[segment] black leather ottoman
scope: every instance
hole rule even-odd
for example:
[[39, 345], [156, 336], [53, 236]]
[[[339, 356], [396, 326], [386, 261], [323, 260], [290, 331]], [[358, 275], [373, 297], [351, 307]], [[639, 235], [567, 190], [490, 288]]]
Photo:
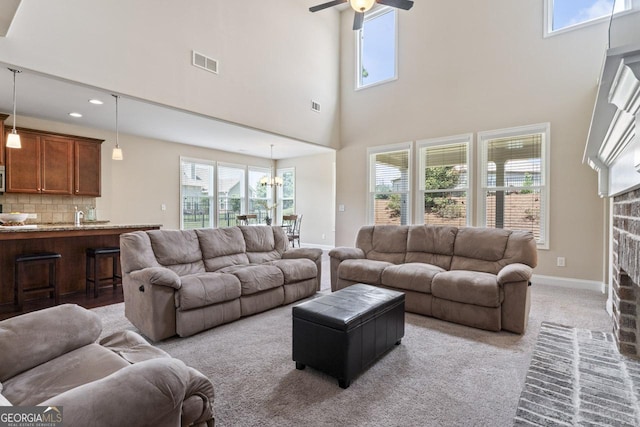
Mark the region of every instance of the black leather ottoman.
[[399, 344], [404, 334], [404, 293], [362, 284], [356, 284], [333, 293], [298, 305], [293, 307], [293, 357], [297, 369], [304, 369], [306, 365], [324, 372], [338, 379], [340, 387], [347, 388], [355, 377], [387, 351]]

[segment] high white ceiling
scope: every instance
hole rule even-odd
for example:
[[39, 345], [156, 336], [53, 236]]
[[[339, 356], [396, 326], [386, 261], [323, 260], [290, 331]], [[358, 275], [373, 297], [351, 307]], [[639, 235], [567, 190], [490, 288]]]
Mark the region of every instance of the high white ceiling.
[[[332, 149], [287, 137], [173, 108], [126, 97], [119, 97], [119, 134], [128, 134], [266, 158], [270, 157], [270, 145], [274, 144], [273, 159], [292, 158], [330, 152]], [[64, 80], [29, 70], [22, 69], [16, 78], [18, 128], [20, 115], [110, 131], [115, 131], [115, 99], [109, 91]], [[19, 68], [0, 62], [0, 112], [12, 114], [13, 106], [13, 73], [7, 68]], [[97, 106], [89, 103], [89, 99], [101, 99], [105, 104]], [[68, 115], [72, 112], [82, 113], [83, 117], [77, 119]], [[12, 117], [7, 123], [12, 124]]]

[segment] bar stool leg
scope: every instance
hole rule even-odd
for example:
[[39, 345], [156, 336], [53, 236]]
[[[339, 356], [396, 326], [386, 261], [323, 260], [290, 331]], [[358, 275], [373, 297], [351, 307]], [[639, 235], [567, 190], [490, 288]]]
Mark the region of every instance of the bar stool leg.
[[94, 298], [98, 298], [99, 286], [99, 281], [98, 264], [98, 260], [99, 256], [96, 254], [93, 258], [93, 269], [94, 267], [93, 273], [94, 283], [93, 281], [94, 291]]
[[91, 265], [89, 256], [85, 256], [85, 295], [89, 297], [90, 291], [90, 282], [89, 278], [90, 268]]
[[114, 290], [117, 288], [117, 281], [118, 283], [117, 276], [117, 266], [118, 262], [117, 260], [118, 256], [114, 255], [112, 257], [112, 286]]
[[19, 276], [20, 272], [20, 267], [18, 263], [14, 263], [14, 289], [15, 293], [14, 300], [17, 307], [19, 311], [22, 311], [24, 298], [23, 293], [22, 281], [21, 281]]
[[49, 265], [49, 272], [50, 280], [49, 282], [50, 286], [53, 286], [53, 294], [55, 305], [59, 305], [59, 288], [57, 280], [57, 271], [58, 259], [56, 259]]

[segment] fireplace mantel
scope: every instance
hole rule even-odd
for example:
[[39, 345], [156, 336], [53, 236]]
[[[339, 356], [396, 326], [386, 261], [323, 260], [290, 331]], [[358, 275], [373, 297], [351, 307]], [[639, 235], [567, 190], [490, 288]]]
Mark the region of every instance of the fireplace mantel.
[[598, 172], [598, 192], [601, 197], [613, 196], [640, 187], [640, 133], [635, 130], [640, 128], [640, 44], [609, 49], [606, 53], [583, 161]]

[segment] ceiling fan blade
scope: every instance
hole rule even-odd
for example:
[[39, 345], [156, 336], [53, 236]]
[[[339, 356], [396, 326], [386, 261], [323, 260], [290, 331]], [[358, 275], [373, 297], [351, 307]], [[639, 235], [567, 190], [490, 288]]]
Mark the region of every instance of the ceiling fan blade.
[[414, 2], [409, 0], [375, 0], [380, 4], [385, 5], [405, 10], [408, 10], [412, 8]]
[[309, 12], [314, 12], [322, 10], [331, 7], [344, 3], [345, 3], [349, 0], [336, 0], [314, 6], [309, 8]]
[[355, 12], [353, 26], [353, 30], [359, 30], [362, 28], [364, 20], [364, 12]]

